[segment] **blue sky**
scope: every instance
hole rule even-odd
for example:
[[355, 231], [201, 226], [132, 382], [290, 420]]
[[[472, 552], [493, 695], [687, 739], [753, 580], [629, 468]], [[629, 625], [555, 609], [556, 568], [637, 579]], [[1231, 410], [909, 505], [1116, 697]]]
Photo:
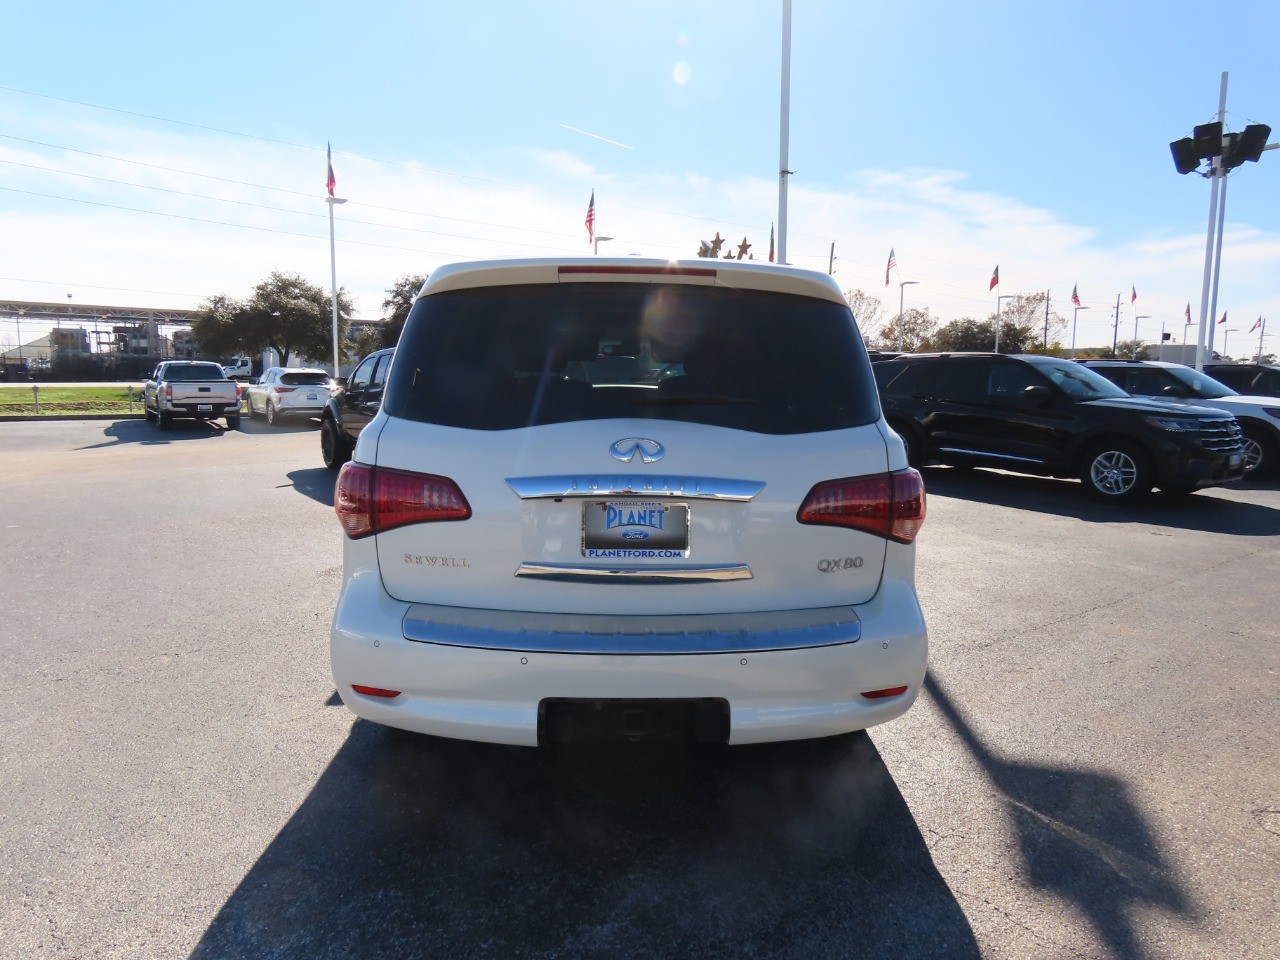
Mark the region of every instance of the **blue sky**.
[[[686, 256], [717, 232], [765, 258], [777, 208], [782, 0], [711, 3], [513, 2], [419, 3], [223, 3], [214, 8], [164, 4], [27, 3], [9, 12], [0, 85], [0, 298], [186, 308], [217, 292], [240, 296], [272, 270], [297, 272], [327, 287], [329, 268], [323, 149], [332, 140], [338, 177], [338, 278], [370, 317], [395, 279], [461, 258], [588, 253], [583, 214], [594, 188], [602, 253]], [[1080, 313], [1080, 343], [1109, 343], [1117, 293], [1122, 338], [1140, 313], [1147, 340], [1164, 324], [1180, 340], [1186, 302], [1198, 318], [1209, 182], [1174, 172], [1167, 145], [1216, 113], [1220, 73], [1230, 71], [1227, 128], [1263, 121], [1280, 128], [1280, 70], [1272, 51], [1280, 30], [1280, 4], [1255, 1], [1224, 6], [1153, 3], [854, 3], [847, 0], [793, 0], [788, 259], [825, 272], [834, 242], [836, 280], [896, 304], [905, 279], [907, 306], [927, 306], [940, 321], [991, 313], [995, 295], [1049, 291], [1059, 312], [1069, 316], [1072, 285], [1092, 310]], [[1218, 312], [1242, 332], [1267, 313], [1280, 333], [1280, 150], [1231, 176]], [[900, 266], [886, 289], [883, 275], [890, 246]], [[987, 292], [994, 265], [1000, 264], [1000, 288]]]

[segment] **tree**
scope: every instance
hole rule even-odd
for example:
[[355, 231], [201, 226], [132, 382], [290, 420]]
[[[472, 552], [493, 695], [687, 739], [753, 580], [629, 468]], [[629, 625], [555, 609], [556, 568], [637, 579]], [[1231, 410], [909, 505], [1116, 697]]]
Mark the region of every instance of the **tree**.
[[900, 317], [896, 316], [881, 328], [877, 337], [878, 341], [886, 349], [919, 352], [932, 349], [939, 326], [927, 307], [922, 309], [913, 308], [905, 311]]
[[381, 347], [396, 347], [415, 297], [427, 280], [427, 275], [406, 275], [398, 280], [387, 290], [388, 296], [381, 304], [386, 322], [383, 326]]
[[1137, 359], [1141, 360], [1150, 359], [1148, 345], [1141, 339], [1119, 340], [1113, 354], [1110, 350], [1103, 353], [1110, 354], [1107, 359]]
[[863, 334], [864, 340], [873, 341], [874, 339], [869, 332], [874, 330], [880, 321], [882, 306], [881, 300], [859, 289], [845, 292], [845, 296], [859, 328]]
[[343, 341], [343, 359], [355, 362], [384, 346], [385, 330], [385, 325], [379, 325], [375, 327], [367, 326], [360, 329], [358, 333], [348, 337]]
[[[207, 353], [228, 354], [239, 351], [252, 355], [269, 348], [275, 351], [282, 366], [298, 356], [318, 362], [332, 354], [332, 310], [330, 294], [320, 287], [305, 281], [300, 275], [272, 272], [268, 278], [256, 285], [247, 301], [238, 301], [221, 294], [206, 300], [193, 323], [193, 333]], [[339, 338], [343, 336], [353, 309], [344, 290], [338, 290]]]
[[972, 351], [990, 351], [994, 349], [994, 323], [990, 321], [980, 321], [967, 317], [948, 323], [937, 331], [933, 338], [933, 346], [935, 350], [951, 352]]

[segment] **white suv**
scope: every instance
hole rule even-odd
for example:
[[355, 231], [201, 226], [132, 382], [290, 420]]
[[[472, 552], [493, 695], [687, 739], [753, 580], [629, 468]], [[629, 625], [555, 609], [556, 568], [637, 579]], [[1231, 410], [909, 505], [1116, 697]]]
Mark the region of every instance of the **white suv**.
[[840, 289], [829, 276], [760, 263], [589, 258], [465, 263], [437, 269], [419, 294], [400, 340], [380, 408], [338, 478], [334, 505], [344, 531], [344, 582], [331, 629], [332, 670], [343, 700], [356, 715], [390, 726], [446, 737], [529, 745], [565, 739], [681, 737], [738, 744], [825, 736], [858, 730], [898, 717], [912, 705], [926, 674], [926, 630], [914, 587], [914, 540], [926, 514], [923, 484], [882, 416], [866, 352]]

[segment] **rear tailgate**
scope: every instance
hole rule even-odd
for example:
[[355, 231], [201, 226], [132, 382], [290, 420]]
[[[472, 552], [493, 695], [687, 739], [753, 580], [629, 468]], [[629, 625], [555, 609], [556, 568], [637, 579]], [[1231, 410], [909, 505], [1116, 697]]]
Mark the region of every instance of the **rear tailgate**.
[[[455, 481], [473, 510], [469, 520], [410, 525], [376, 535], [381, 576], [389, 594], [403, 601], [496, 609], [574, 613], [661, 614], [787, 610], [864, 603], [876, 594], [883, 569], [886, 540], [851, 529], [799, 524], [796, 514], [807, 493], [819, 482], [886, 472], [889, 460], [884, 439], [875, 424], [822, 433], [769, 435], [677, 421], [579, 421], [514, 430], [474, 431], [390, 418], [378, 438], [379, 466], [447, 477]], [[662, 444], [661, 460], [618, 462], [610, 448], [640, 439]]]
[[166, 381], [162, 388], [168, 388], [166, 395], [174, 405], [191, 405], [216, 404], [224, 406], [236, 404], [238, 398], [237, 385], [231, 381]]

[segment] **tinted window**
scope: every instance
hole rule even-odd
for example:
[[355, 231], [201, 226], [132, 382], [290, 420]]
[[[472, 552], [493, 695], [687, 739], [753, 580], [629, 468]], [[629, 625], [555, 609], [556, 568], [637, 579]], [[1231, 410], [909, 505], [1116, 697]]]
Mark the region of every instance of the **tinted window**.
[[349, 379], [348, 384], [348, 389], [357, 389], [364, 388], [368, 386], [372, 378], [373, 371], [378, 359], [377, 357], [371, 357], [365, 359], [361, 364], [353, 373]]
[[879, 408], [869, 364], [847, 306], [790, 295], [679, 285], [612, 283], [568, 283], [491, 287], [425, 296], [414, 307], [402, 336], [384, 404], [392, 416], [470, 429], [502, 430], [540, 424], [613, 418], [643, 418], [690, 421], [772, 434], [790, 434], [839, 429], [876, 421]]
[[985, 392], [991, 363], [986, 359], [957, 357], [921, 362], [911, 371], [914, 393], [934, 398], [960, 402], [977, 400]]
[[378, 358], [378, 362], [371, 381], [371, 386], [375, 388], [382, 387], [385, 383], [392, 356], [388, 354]]
[[1031, 367], [1024, 363], [1004, 361], [995, 361], [991, 365], [987, 380], [987, 397], [997, 400], [1020, 400], [1029, 386], [1044, 386], [1044, 382]]
[[211, 363], [209, 364], [195, 364], [187, 366], [169, 366], [165, 372], [165, 379], [172, 382], [185, 382], [223, 380], [225, 376], [220, 366]]
[[1235, 391], [1209, 376], [1189, 367], [1172, 367], [1164, 370], [1167, 374], [1186, 386], [1194, 397], [1211, 399], [1237, 395]]
[[1072, 399], [1082, 401], [1109, 398], [1121, 398], [1127, 395], [1125, 391], [1094, 370], [1070, 361], [1047, 359], [1034, 361], [1035, 368]]
[[329, 384], [330, 380], [327, 374], [321, 373], [289, 373], [288, 372], [280, 374], [280, 382], [284, 384], [299, 385], [299, 386], [312, 385], [320, 386]]

